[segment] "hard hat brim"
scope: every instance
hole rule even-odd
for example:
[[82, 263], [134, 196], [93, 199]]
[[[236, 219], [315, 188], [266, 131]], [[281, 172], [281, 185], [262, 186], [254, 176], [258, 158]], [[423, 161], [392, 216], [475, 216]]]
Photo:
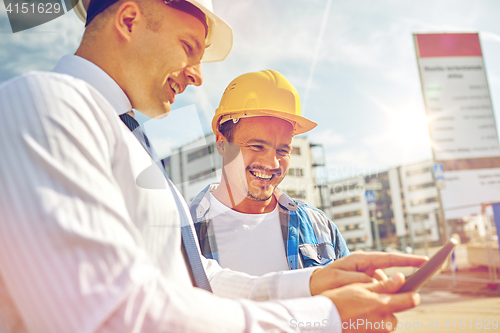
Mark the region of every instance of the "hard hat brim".
[[83, 0], [71, 0], [71, 3], [74, 11], [78, 18], [84, 23], [86, 22], [87, 14], [86, 10], [83, 4]]
[[210, 22], [209, 25], [209, 46], [205, 48], [205, 52], [200, 62], [216, 62], [224, 60], [229, 54], [232, 48], [233, 42], [233, 35], [232, 28], [212, 11], [204, 6], [200, 3], [194, 0], [186, 0], [194, 5], [202, 11], [206, 15]]
[[[209, 9], [204, 6], [196, 0], [186, 0], [198, 8], [205, 14], [209, 21], [209, 38], [208, 43], [210, 44], [206, 48], [203, 56], [200, 62], [215, 62], [224, 60], [229, 54], [232, 48], [233, 42], [233, 34], [232, 29], [228, 24]], [[87, 11], [83, 4], [83, 0], [71, 0], [72, 5], [76, 15], [81, 21], [85, 23], [87, 18]]]
[[266, 116], [273, 117], [281, 119], [288, 121], [292, 124], [294, 128], [293, 132], [293, 136], [305, 133], [311, 130], [317, 126], [317, 123], [310, 120], [304, 117], [280, 111], [271, 110], [255, 109], [247, 110], [249, 109], [245, 110], [231, 111], [230, 113], [218, 114], [213, 118], [212, 123], [212, 129], [215, 134], [219, 131], [220, 121], [225, 115], [230, 117], [226, 120], [232, 119], [236, 119], [252, 117]]

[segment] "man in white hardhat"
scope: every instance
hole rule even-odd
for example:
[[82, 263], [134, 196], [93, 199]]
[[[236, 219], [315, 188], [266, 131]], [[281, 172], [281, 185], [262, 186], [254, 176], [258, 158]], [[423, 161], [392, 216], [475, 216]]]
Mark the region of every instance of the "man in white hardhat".
[[271, 70], [243, 74], [232, 81], [225, 90], [212, 122], [212, 127], [216, 136], [217, 150], [223, 158], [222, 177], [220, 183], [212, 184], [199, 193], [189, 206], [195, 225], [202, 254], [207, 258], [216, 259], [222, 267], [245, 272], [252, 275], [261, 275], [276, 271], [326, 265], [349, 254], [345, 241], [335, 224], [321, 211], [289, 196], [277, 188], [286, 175], [290, 164], [292, 136], [312, 130], [317, 124], [302, 116], [299, 95], [294, 86], [279, 72]]
[[[203, 80], [200, 62], [220, 61], [226, 58], [232, 48], [232, 30], [225, 22], [213, 13], [211, 0], [167, 0], [163, 1], [137, 0], [130, 4], [123, 0], [96, 0], [87, 2], [88, 9], [84, 10], [85, 3], [80, 2], [74, 7], [78, 16], [86, 21], [86, 29], [80, 46], [74, 56], [64, 57], [54, 70], [84, 79], [91, 76], [90, 83], [95, 86], [99, 84], [92, 73], [87, 73], [81, 68], [89, 61], [101, 68], [117, 83], [131, 102], [131, 107], [152, 118], [160, 116], [170, 110], [170, 104], [174, 102], [176, 94], [182, 93], [188, 85], [201, 85]], [[121, 15], [122, 22], [111, 29], [104, 29], [104, 22], [110, 23], [110, 19], [117, 10], [122, 10]], [[170, 13], [171, 19], [164, 19]], [[140, 38], [133, 38], [140, 34]]]
[[[337, 277], [347, 271], [355, 276], [351, 281], [365, 281], [377, 267], [419, 265], [426, 260], [418, 257], [388, 254], [349, 256], [317, 271], [305, 270], [273, 274], [262, 279], [223, 269], [214, 261], [200, 258], [187, 206], [161, 170], [154, 151], [133, 117], [133, 108], [153, 118], [168, 113], [177, 93], [182, 93], [188, 85], [200, 85], [202, 81], [201, 60], [222, 60], [231, 49], [231, 29], [213, 13], [210, 0], [169, 1], [151, 0], [91, 0], [88, 9], [87, 27], [76, 55], [63, 57], [53, 73], [33, 72], [13, 79], [0, 86], [1, 141], [0, 198], [0, 332], [225, 332], [298, 331], [307, 323], [326, 321], [331, 325], [325, 331], [340, 331], [339, 326], [359, 318], [396, 322], [393, 312], [413, 307], [419, 301], [414, 294], [392, 295], [403, 283], [404, 277], [398, 276], [393, 280], [337, 288]], [[154, 188], [139, 186], [144, 177], [161, 186]], [[240, 298], [275, 301], [257, 303]]]

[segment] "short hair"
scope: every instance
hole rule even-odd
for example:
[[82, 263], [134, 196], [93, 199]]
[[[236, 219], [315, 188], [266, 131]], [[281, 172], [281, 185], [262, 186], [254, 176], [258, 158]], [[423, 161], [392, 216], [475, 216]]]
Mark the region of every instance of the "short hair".
[[235, 123], [231, 120], [229, 120], [219, 125], [219, 132], [229, 141], [227, 142], [232, 142], [234, 138], [234, 136], [235, 130], [239, 122]]
[[[158, 16], [158, 11], [154, 9], [154, 6], [164, 5], [163, 3], [154, 1], [146, 0], [132, 0], [137, 3], [142, 13], [147, 19], [147, 23], [146, 27], [152, 31], [156, 31], [160, 28], [162, 21], [162, 17]], [[100, 30], [101, 30], [104, 25], [104, 23], [108, 18], [112, 17], [118, 8], [125, 2], [130, 0], [120, 0], [115, 3], [106, 8], [106, 9], [97, 15], [88, 25], [86, 31], [91, 35], [93, 35]]]

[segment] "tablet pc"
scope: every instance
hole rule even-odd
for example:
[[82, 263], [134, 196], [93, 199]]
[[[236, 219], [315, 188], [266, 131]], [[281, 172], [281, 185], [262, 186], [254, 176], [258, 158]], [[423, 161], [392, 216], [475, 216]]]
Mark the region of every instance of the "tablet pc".
[[420, 288], [439, 270], [458, 242], [454, 239], [450, 239], [448, 243], [443, 246], [429, 261], [424, 264], [416, 271], [411, 275], [406, 278], [406, 281], [402, 288], [399, 291], [399, 293], [405, 292], [416, 291]]

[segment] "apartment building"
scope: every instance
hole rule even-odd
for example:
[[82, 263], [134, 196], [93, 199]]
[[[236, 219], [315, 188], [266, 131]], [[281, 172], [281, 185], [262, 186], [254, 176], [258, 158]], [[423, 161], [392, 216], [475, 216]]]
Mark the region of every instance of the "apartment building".
[[279, 186], [279, 188], [293, 198], [307, 202], [310, 206], [318, 207], [320, 204], [319, 190], [317, 186], [315, 171], [315, 167], [318, 165], [315, 161], [312, 148], [314, 145], [310, 143], [306, 137], [293, 137], [292, 142], [291, 160], [288, 174]]
[[439, 194], [433, 174], [434, 162], [430, 160], [423, 162], [401, 166], [400, 171], [402, 187], [404, 195], [406, 212], [411, 236], [414, 242], [422, 243], [425, 242], [440, 242], [441, 238], [441, 230], [439, 220], [440, 201], [438, 196]]
[[188, 203], [192, 201], [196, 195], [210, 183], [219, 182], [221, 178], [222, 161], [222, 157], [218, 154], [215, 143], [215, 135], [211, 134], [175, 149], [174, 153], [163, 160], [166, 171], [185, 199]]
[[[402, 249], [409, 245], [413, 247], [422, 247], [426, 245], [438, 245], [441, 241], [441, 232], [438, 220], [440, 203], [436, 186], [433, 175], [433, 161], [427, 161], [419, 163], [393, 168], [386, 171], [370, 175], [351, 178], [326, 184], [322, 193], [324, 211], [337, 224], [351, 250], [372, 248], [381, 250], [389, 247]], [[373, 203], [368, 204], [366, 196], [368, 190], [373, 197]]]
[[325, 213], [334, 221], [342, 234], [350, 250], [367, 249], [372, 247], [374, 243], [370, 218], [370, 214], [365, 195], [365, 177], [362, 176], [329, 183], [322, 187], [323, 208]]

